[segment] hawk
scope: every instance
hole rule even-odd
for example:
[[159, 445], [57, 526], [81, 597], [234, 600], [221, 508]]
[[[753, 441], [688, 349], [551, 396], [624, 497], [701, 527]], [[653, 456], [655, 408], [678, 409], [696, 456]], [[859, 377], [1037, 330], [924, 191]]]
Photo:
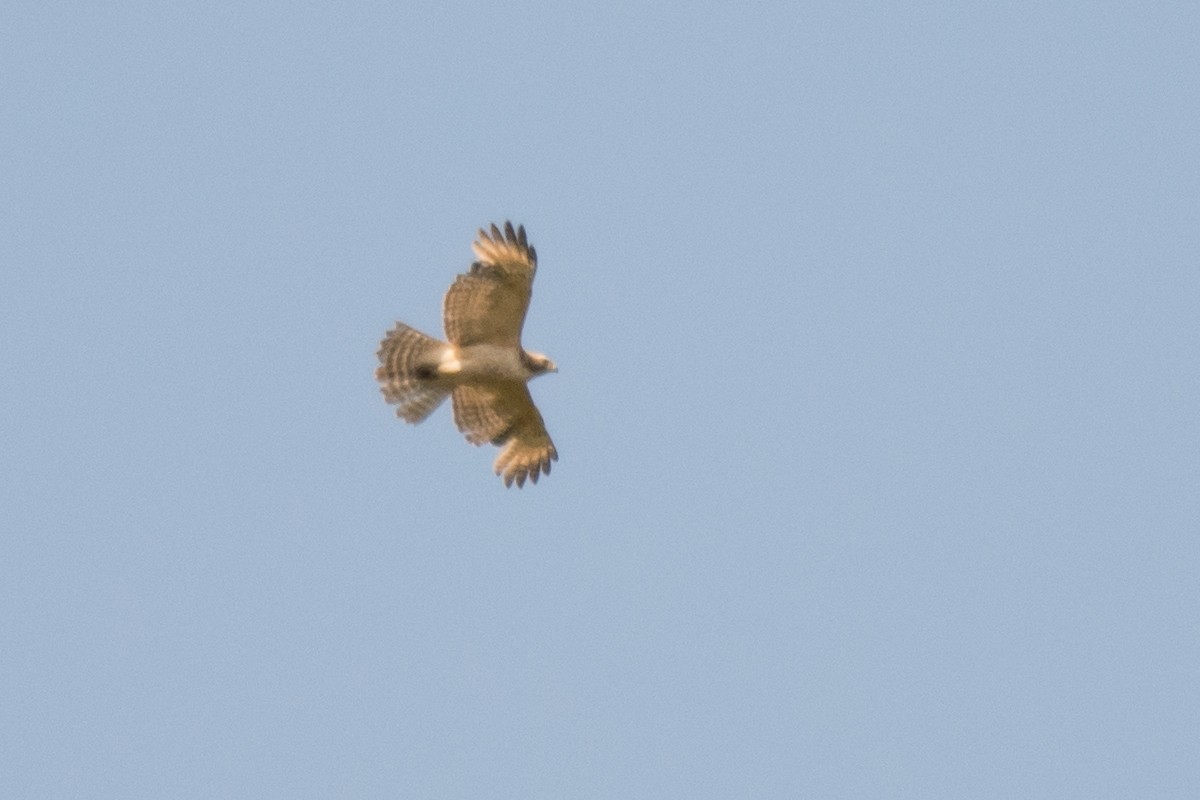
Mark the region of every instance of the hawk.
[[397, 415], [410, 424], [420, 423], [450, 395], [456, 425], [470, 443], [478, 445], [488, 442], [501, 448], [493, 468], [508, 488], [515, 482], [520, 489], [527, 479], [536, 484], [541, 473], [548, 474], [558, 454], [526, 385], [531, 378], [558, 370], [548, 357], [522, 349], [521, 334], [537, 266], [536, 250], [528, 244], [525, 229], [506, 222], [503, 232], [493, 223], [488, 231], [480, 229], [472, 248], [477, 258], [467, 273], [458, 275], [444, 297], [443, 318], [447, 343], [398, 322], [381, 343], [376, 375], [386, 402], [397, 405]]

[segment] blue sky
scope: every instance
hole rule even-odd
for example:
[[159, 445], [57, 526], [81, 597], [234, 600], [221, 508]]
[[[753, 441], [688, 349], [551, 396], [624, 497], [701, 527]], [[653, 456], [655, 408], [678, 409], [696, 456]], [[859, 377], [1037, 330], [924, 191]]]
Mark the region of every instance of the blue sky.
[[[17, 798], [266, 798], [1195, 797], [1200, 790], [1199, 422], [1200, 13], [1184, 3], [617, 3], [86, 4], [11, 3], [0, 31], [0, 372], [0, 708], [0, 795]], [[525, 224], [542, 262], [524, 338], [562, 370], [530, 385], [562, 458], [537, 487], [508, 491], [490, 472], [494, 451], [466, 445], [445, 408], [418, 428], [397, 421], [372, 380], [377, 342], [397, 318], [436, 334], [443, 290], [468, 264], [475, 227], [507, 218]]]

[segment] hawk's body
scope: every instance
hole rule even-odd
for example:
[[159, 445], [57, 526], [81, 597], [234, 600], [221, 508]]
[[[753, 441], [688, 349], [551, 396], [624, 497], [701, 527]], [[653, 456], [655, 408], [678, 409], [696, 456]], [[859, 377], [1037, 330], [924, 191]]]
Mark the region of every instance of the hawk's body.
[[448, 343], [440, 341], [400, 323], [385, 337], [378, 354], [382, 365], [375, 371], [386, 400], [398, 406], [397, 414], [412, 424], [422, 421], [450, 394], [456, 423], [471, 444], [489, 443], [503, 447], [494, 465], [506, 484], [522, 486], [527, 478], [535, 483], [542, 472], [549, 474], [551, 463], [558, 455], [525, 383], [534, 376], [558, 370], [547, 357], [523, 350], [520, 337], [537, 265], [536, 251], [528, 244], [523, 226], [516, 230], [507, 222], [503, 232], [493, 224], [490, 233], [481, 230], [473, 248], [478, 259], [468, 273], [459, 275], [445, 296], [443, 314]]

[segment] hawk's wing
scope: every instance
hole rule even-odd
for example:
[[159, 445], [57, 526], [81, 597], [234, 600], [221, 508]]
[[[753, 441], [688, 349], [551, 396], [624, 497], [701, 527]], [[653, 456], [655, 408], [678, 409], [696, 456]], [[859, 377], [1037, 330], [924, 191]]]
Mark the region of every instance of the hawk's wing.
[[473, 264], [469, 273], [460, 275], [448, 290], [444, 300], [444, 323], [447, 337], [452, 344], [462, 346], [484, 343], [519, 347], [521, 331], [530, 300], [532, 284], [536, 270], [536, 250], [528, 244], [523, 225], [514, 231], [511, 222], [506, 222], [503, 233], [493, 224], [489, 233], [481, 229], [472, 247], [479, 260]]
[[461, 385], [455, 388], [452, 395], [455, 421], [470, 443], [478, 445], [488, 442], [503, 447], [494, 464], [495, 473], [502, 476], [507, 487], [515, 481], [520, 488], [528, 477], [535, 484], [541, 473], [549, 474], [552, 461], [557, 460], [557, 452], [545, 428], [543, 420], [533, 401], [525, 384], [516, 382]]

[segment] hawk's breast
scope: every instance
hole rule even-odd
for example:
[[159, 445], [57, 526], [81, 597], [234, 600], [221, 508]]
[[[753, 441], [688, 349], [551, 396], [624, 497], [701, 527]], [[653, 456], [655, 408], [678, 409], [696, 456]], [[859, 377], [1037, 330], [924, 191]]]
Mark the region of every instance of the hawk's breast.
[[461, 365], [460, 376], [465, 379], [524, 381], [530, 379], [531, 373], [520, 357], [520, 352], [514, 348], [488, 344], [478, 344], [458, 348], [458, 360]]

